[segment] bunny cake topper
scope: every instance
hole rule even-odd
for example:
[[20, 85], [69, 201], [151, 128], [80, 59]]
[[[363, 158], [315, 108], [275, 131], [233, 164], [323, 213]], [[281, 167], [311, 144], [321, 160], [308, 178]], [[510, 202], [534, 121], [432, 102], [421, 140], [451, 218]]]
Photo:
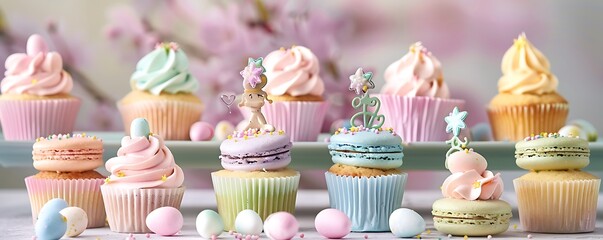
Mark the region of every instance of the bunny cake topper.
[[[349, 91], [353, 91], [357, 94], [362, 96], [355, 97], [352, 101], [352, 106], [355, 108], [362, 108], [362, 111], [358, 112], [351, 117], [350, 122], [351, 126], [358, 127], [355, 122], [356, 118], [362, 117], [363, 127], [371, 129], [379, 129], [383, 124], [385, 120], [384, 115], [378, 115], [381, 103], [377, 97], [370, 97], [368, 90], [376, 87], [372, 81], [373, 72], [364, 72], [362, 68], [358, 68], [356, 72], [349, 77], [350, 81]], [[374, 111], [370, 111], [369, 107], [373, 108]]]
[[[446, 132], [450, 133], [451, 132], [453, 133], [453, 137], [445, 142], [446, 144], [450, 144], [451, 148], [447, 151], [446, 156], [447, 159], [450, 155], [456, 151], [461, 151], [466, 149], [469, 143], [468, 137], [464, 137], [464, 141], [459, 138], [460, 131], [466, 127], [465, 120], [468, 114], [466, 111], [459, 112], [458, 107], [455, 107], [451, 113], [446, 117], [445, 116], [445, 121], [447, 124], [446, 128]], [[446, 160], [446, 162], [446, 168], [449, 168]]]
[[260, 58], [254, 59], [249, 57], [248, 64], [240, 73], [243, 78], [243, 82], [244, 92], [241, 96], [241, 100], [239, 103], [239, 107], [248, 107], [251, 113], [248, 124], [242, 129], [257, 129], [266, 130], [271, 132], [275, 130], [274, 126], [267, 123], [265, 118], [260, 109], [264, 106], [265, 102], [272, 103], [272, 100], [268, 99], [268, 94], [261, 89], [267, 84], [267, 79], [264, 74], [265, 70], [262, 64], [264, 58]]

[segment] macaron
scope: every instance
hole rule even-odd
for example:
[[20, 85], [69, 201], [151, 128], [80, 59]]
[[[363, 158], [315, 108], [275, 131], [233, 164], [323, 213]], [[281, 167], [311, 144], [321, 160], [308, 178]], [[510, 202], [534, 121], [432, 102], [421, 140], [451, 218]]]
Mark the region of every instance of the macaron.
[[480, 201], [482, 200], [470, 201], [451, 198], [443, 198], [434, 202], [432, 206], [432, 211], [434, 223], [434, 227], [439, 231], [448, 234], [463, 236], [482, 236], [493, 235], [504, 232], [508, 229], [512, 215], [511, 210], [511, 206], [506, 202], [499, 200]]
[[96, 169], [103, 164], [102, 153], [103, 155], [103, 144], [101, 140], [93, 136], [88, 136], [84, 134], [71, 135], [67, 134], [64, 135], [60, 134], [37, 139], [33, 146], [32, 157], [34, 161], [33, 166], [39, 171], [62, 172], [82, 172]]
[[332, 157], [332, 161], [339, 164], [370, 168], [388, 169], [400, 167], [403, 162], [402, 144], [402, 139], [391, 130], [368, 129], [361, 127], [352, 127], [350, 128], [341, 128], [334, 133], [330, 138], [330, 142], [328, 146], [329, 152]]
[[588, 141], [577, 137], [569, 137], [561, 136], [556, 133], [549, 134], [537, 135], [525, 139], [515, 144], [515, 149], [516, 164], [521, 168], [528, 170], [557, 170], [580, 169], [586, 167], [589, 163], [590, 151]]
[[221, 143], [220, 148], [221, 153], [220, 158], [222, 166], [227, 170], [236, 171], [256, 171], [266, 169], [278, 169], [286, 167], [291, 162], [290, 151], [292, 144], [289, 136], [280, 131], [278, 132], [262, 132], [258, 133], [238, 132], [233, 133], [229, 138]]

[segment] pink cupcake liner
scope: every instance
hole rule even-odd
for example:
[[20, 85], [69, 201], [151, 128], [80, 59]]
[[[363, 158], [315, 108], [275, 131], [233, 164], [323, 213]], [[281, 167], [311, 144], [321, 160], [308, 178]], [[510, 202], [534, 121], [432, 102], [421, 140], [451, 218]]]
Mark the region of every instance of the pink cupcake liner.
[[146, 225], [146, 218], [149, 213], [158, 208], [169, 206], [179, 209], [185, 191], [185, 187], [173, 188], [162, 188], [136, 189], [124, 188], [117, 186], [111, 186], [106, 184], [101, 186], [104, 203], [107, 210], [107, 217], [111, 231], [123, 233], [149, 233], [151, 232]]
[[0, 100], [0, 120], [5, 140], [15, 140], [20, 141], [33, 140], [39, 137], [45, 137], [52, 134], [60, 134], [72, 133], [80, 106], [80, 100], [76, 98], [66, 98], [62, 99], [26, 100]]
[[449, 135], [445, 130], [446, 123], [443, 119], [456, 107], [463, 109], [465, 101], [464, 100], [423, 97], [410, 97], [382, 94], [376, 95], [381, 101], [381, 106], [380, 113], [385, 116], [385, 122], [383, 126], [385, 128], [392, 127], [395, 132], [401, 136], [404, 142], [444, 141], [448, 139]]
[[129, 130], [131, 122], [136, 118], [146, 118], [150, 124], [150, 128], [152, 132], [161, 136], [166, 140], [190, 140], [190, 127], [196, 122], [200, 120], [203, 106], [201, 103], [197, 103], [176, 101], [157, 101], [150, 100], [124, 104], [118, 103], [118, 107], [123, 119], [126, 135], [129, 135]]
[[[268, 123], [272, 125], [278, 130], [283, 130], [290, 136], [292, 141], [317, 141], [328, 107], [328, 102], [324, 101], [302, 101], [276, 102], [276, 101], [271, 104], [266, 103], [262, 109], [262, 112], [265, 116]], [[242, 115], [248, 118], [249, 116], [249, 110], [245, 108], [241, 108]]]
[[95, 228], [105, 226], [106, 215], [100, 188], [105, 179], [42, 179], [31, 176], [25, 179], [26, 186], [31, 204], [32, 218], [35, 225], [39, 211], [46, 202], [54, 198], [61, 198], [68, 202], [69, 206], [75, 206], [83, 209], [86, 213], [88, 217], [88, 224], [87, 228]]

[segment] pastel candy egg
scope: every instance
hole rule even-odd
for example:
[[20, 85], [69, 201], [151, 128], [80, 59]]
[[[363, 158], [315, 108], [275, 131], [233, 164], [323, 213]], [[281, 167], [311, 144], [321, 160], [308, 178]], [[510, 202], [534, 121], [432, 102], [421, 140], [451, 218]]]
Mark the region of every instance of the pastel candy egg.
[[214, 135], [214, 129], [212, 125], [208, 123], [199, 121], [200, 122], [196, 122], [191, 126], [190, 131], [190, 139], [193, 141], [207, 141], [212, 139]]
[[130, 135], [132, 138], [137, 137], [148, 137], [151, 132], [150, 129], [149, 124], [147, 120], [143, 118], [136, 118], [131, 122], [130, 129]]
[[35, 224], [35, 230], [36, 236], [38, 240], [56, 240], [61, 238], [66, 233], [67, 227], [66, 218], [58, 212], [50, 212], [39, 217]]
[[325, 209], [318, 213], [315, 219], [315, 227], [318, 233], [323, 236], [327, 238], [336, 239], [343, 238], [351, 232], [351, 228], [352, 224], [351, 221], [347, 215], [341, 211], [336, 209], [329, 208]]
[[260, 235], [263, 229], [262, 219], [260, 217], [255, 211], [248, 209], [240, 212], [237, 216], [235, 220], [235, 230], [239, 233], [245, 235]]
[[564, 136], [572, 137], [576, 137], [576, 136], [581, 138], [586, 139], [586, 135], [581, 132], [581, 128], [577, 127], [579, 126], [571, 125], [567, 125], [563, 127], [557, 132], [561, 135]]
[[392, 213], [389, 218], [389, 224], [391, 232], [397, 237], [402, 238], [408, 238], [413, 237], [425, 231], [426, 225], [424, 220], [418, 213], [413, 210], [406, 208], [399, 208]]
[[489, 124], [487, 123], [479, 123], [475, 125], [470, 129], [471, 136], [471, 140], [474, 141], [492, 141], [493, 137], [492, 138], [491, 128]]
[[481, 155], [471, 150], [466, 151], [459, 151], [455, 152], [448, 156], [447, 160], [447, 166], [450, 172], [454, 173], [461, 172], [465, 172], [471, 170], [476, 170], [480, 175], [486, 170], [487, 166], [487, 162], [485, 158]]
[[199, 213], [196, 219], [196, 228], [201, 237], [206, 238], [212, 238], [212, 236], [218, 237], [223, 231], [224, 227], [223, 220], [219, 214], [212, 210], [204, 210]]
[[47, 212], [57, 213], [63, 209], [68, 207], [68, 203], [64, 200], [59, 198], [55, 198], [46, 202], [40, 210], [38, 216], [38, 218], [43, 215]]
[[149, 213], [146, 219], [146, 224], [149, 229], [153, 232], [160, 235], [165, 236], [170, 236], [175, 234], [179, 232], [183, 225], [183, 217], [179, 210], [173, 207], [162, 207], [156, 209]]
[[272, 214], [268, 216], [264, 224], [264, 231], [267, 236], [271, 239], [276, 240], [288, 240], [293, 238], [297, 233], [299, 229], [299, 225], [295, 217], [291, 214], [287, 212], [278, 212]]
[[234, 132], [235, 128], [233, 124], [227, 121], [221, 121], [216, 124], [214, 133], [217, 140], [222, 141], [227, 139], [228, 135], [232, 134]]
[[78, 236], [87, 228], [88, 222], [88, 217], [85, 211], [78, 207], [68, 207], [61, 210], [60, 214], [66, 218], [67, 229], [64, 236], [70, 237], [74, 237]]

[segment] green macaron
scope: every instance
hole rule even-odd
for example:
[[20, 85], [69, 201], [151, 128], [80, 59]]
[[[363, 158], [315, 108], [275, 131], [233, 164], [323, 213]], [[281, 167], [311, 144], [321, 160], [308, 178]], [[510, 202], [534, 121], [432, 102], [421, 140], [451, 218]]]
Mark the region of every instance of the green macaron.
[[518, 142], [515, 147], [516, 147], [515, 155], [516, 159], [516, 164], [523, 169], [539, 171], [542, 170], [559, 170], [580, 169], [586, 167], [589, 163], [589, 159], [590, 153], [588, 141], [580, 138], [559, 136], [558, 134], [549, 134], [545, 136], [537, 135]]
[[440, 232], [460, 236], [485, 236], [498, 234], [504, 232], [508, 229], [512, 215], [511, 210], [511, 206], [506, 202], [499, 200], [468, 200], [448, 198], [443, 198], [434, 202], [432, 208], [432, 213], [434, 221], [434, 227]]

